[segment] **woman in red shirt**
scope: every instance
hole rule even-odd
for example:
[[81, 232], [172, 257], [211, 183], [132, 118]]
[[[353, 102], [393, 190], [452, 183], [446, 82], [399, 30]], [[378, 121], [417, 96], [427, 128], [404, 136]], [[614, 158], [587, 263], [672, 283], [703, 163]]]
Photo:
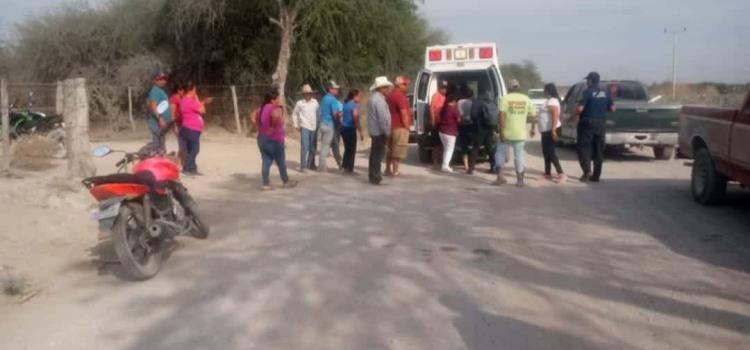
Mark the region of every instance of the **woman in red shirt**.
[[457, 99], [455, 95], [451, 95], [447, 97], [445, 104], [440, 112], [440, 118], [438, 126], [439, 134], [444, 149], [441, 169], [445, 172], [453, 172], [450, 163], [453, 157], [460, 116], [457, 106]]

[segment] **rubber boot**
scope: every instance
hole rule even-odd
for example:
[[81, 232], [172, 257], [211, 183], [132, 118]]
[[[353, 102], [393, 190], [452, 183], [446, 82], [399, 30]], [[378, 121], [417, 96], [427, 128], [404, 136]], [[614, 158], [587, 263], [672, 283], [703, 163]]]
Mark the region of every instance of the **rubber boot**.
[[497, 180], [492, 184], [496, 186], [501, 186], [507, 184], [508, 181], [505, 178], [502, 169], [498, 169], [497, 176]]
[[517, 181], [516, 186], [519, 187], [524, 187], [524, 177], [525, 173], [521, 172], [523, 173], [517, 173]]

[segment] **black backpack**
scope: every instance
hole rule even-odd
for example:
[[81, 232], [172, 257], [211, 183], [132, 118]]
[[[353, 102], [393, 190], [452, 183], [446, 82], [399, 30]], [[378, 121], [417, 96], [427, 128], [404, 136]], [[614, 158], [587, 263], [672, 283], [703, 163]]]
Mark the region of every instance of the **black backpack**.
[[480, 101], [482, 102], [480, 123], [487, 128], [497, 128], [499, 123], [498, 118], [499, 113], [499, 109], [496, 102], [491, 99], [484, 99]]

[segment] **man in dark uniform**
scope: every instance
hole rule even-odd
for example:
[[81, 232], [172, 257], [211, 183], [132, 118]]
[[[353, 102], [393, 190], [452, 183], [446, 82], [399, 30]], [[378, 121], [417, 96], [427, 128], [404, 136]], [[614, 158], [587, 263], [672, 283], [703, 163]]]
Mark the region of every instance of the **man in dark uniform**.
[[[615, 111], [614, 103], [609, 91], [599, 87], [600, 75], [596, 72], [590, 72], [586, 78], [588, 88], [584, 92], [581, 99], [578, 103], [577, 114], [580, 118], [577, 127], [578, 149], [579, 160], [583, 173], [580, 179], [581, 182], [599, 182], [601, 177], [604, 154], [606, 121], [606, 114], [611, 111]], [[594, 165], [593, 174], [591, 171], [591, 161], [593, 160]]]

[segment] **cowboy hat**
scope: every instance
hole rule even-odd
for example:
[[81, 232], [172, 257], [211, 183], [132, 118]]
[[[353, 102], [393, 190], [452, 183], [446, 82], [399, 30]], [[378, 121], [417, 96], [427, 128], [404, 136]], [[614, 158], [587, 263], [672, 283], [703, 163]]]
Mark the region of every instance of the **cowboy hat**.
[[313, 94], [314, 92], [310, 85], [309, 84], [305, 84], [302, 86], [301, 93], [304, 94]]
[[385, 76], [381, 76], [376, 78], [375, 79], [374, 84], [370, 87], [370, 91], [373, 91], [380, 88], [385, 87], [393, 87], [393, 83], [389, 81], [387, 77]]

